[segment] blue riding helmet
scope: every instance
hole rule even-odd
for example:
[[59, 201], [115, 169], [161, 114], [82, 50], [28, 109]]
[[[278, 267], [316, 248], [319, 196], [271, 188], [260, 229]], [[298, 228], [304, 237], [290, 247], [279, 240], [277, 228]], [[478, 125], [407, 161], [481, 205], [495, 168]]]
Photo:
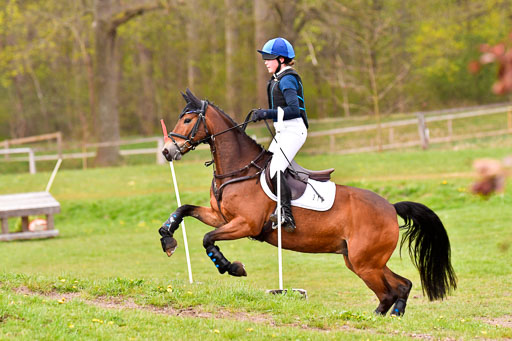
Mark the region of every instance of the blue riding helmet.
[[284, 38], [279, 37], [270, 40], [265, 43], [262, 49], [257, 51], [262, 54], [262, 58], [265, 60], [269, 60], [278, 58], [280, 56], [292, 59], [295, 57], [293, 46]]

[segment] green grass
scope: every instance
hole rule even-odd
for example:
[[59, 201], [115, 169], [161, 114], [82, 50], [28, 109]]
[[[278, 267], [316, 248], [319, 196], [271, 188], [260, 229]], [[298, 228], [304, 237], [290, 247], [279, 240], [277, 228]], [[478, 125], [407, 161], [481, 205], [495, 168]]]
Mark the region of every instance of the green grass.
[[[379, 340], [430, 337], [437, 339], [496, 339], [512, 337], [512, 328], [486, 323], [491, 319], [510, 319], [512, 315], [512, 233], [511, 190], [485, 200], [470, 194], [467, 189], [471, 182], [471, 160], [481, 157], [501, 158], [509, 154], [508, 147], [478, 149], [407, 151], [338, 156], [329, 155], [301, 156], [298, 161], [306, 167], [315, 169], [335, 167], [335, 182], [371, 189], [393, 202], [410, 200], [424, 203], [438, 213], [447, 228], [452, 246], [452, 262], [459, 279], [459, 288], [444, 301], [429, 302], [423, 297], [418, 274], [405, 251], [400, 258], [397, 250], [389, 262], [390, 269], [414, 281], [405, 316], [400, 319], [374, 316], [372, 312], [378, 304], [376, 297], [359, 278], [346, 268], [341, 255], [305, 254], [283, 251], [285, 288], [305, 288], [309, 299], [303, 300], [298, 295], [270, 296], [263, 291], [278, 287], [277, 249], [270, 245], [245, 239], [217, 243], [228, 259], [243, 261], [249, 277], [236, 278], [218, 274], [202, 248], [202, 238], [211, 228], [191, 218], [185, 220], [195, 283], [189, 285], [181, 228], [175, 235], [180, 246], [170, 259], [162, 252], [157, 229], [177, 207], [169, 167], [143, 165], [82, 171], [63, 169], [57, 176], [51, 192], [62, 204], [62, 213], [55, 217], [60, 236], [54, 239], [0, 243], [0, 339], [193, 339], [246, 339]], [[209, 190], [212, 169], [186, 157], [175, 165], [183, 204], [209, 205]], [[50, 173], [0, 175], [0, 194], [44, 190]], [[188, 311], [189, 315], [178, 316], [177, 311]]]

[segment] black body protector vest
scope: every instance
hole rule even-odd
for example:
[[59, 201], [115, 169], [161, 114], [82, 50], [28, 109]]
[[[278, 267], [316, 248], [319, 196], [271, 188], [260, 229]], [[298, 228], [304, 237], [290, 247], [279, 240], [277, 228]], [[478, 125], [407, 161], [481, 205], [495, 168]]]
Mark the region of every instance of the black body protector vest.
[[282, 92], [279, 87], [279, 81], [286, 75], [292, 74], [296, 79], [299, 85], [299, 90], [298, 88], [297, 93], [299, 104], [299, 108], [300, 114], [303, 120], [306, 127], [308, 128], [309, 126], [306, 113], [305, 105], [302, 82], [300, 77], [298, 73], [293, 69], [287, 69], [276, 77], [273, 75], [269, 81], [267, 85], [267, 92], [269, 104], [269, 108], [273, 109], [277, 109], [277, 107], [283, 107], [287, 106], [284, 96]]

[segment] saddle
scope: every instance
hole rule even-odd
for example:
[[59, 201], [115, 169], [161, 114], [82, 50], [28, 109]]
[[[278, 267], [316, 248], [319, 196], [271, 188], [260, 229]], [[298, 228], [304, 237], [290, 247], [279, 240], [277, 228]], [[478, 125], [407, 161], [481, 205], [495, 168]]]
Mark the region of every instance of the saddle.
[[[335, 169], [333, 168], [317, 171], [307, 170], [292, 160], [290, 164], [284, 173], [285, 180], [290, 188], [292, 196], [291, 200], [295, 200], [301, 197], [304, 193], [309, 179], [315, 180], [321, 182], [325, 182], [330, 181], [331, 175]], [[268, 165], [265, 169], [265, 176], [266, 182], [272, 193], [276, 195], [276, 189], [273, 187], [270, 175], [270, 168]]]

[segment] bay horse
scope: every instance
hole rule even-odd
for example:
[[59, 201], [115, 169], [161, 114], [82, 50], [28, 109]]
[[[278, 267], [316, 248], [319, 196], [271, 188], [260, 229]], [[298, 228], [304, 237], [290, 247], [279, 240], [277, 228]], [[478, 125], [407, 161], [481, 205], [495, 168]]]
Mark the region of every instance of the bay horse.
[[[412, 285], [411, 281], [392, 272], [386, 264], [397, 246], [400, 228], [405, 229], [400, 247], [407, 242], [410, 256], [419, 271], [423, 290], [431, 301], [445, 298], [456, 286], [456, 276], [450, 261], [450, 243], [445, 229], [439, 217], [430, 209], [423, 204], [405, 201], [392, 204], [377, 194], [368, 190], [336, 184], [335, 204], [324, 213], [293, 206], [296, 228], [294, 232], [282, 232], [282, 248], [307, 253], [327, 253], [342, 254], [347, 267], [363, 280], [380, 301], [375, 313], [385, 315], [393, 305], [392, 315], [403, 315]], [[173, 131], [168, 135], [162, 153], [168, 161], [178, 160], [201, 143], [209, 143], [215, 169], [210, 192], [210, 207], [181, 205], [159, 229], [163, 251], [170, 257], [178, 245], [173, 235], [184, 217], [191, 216], [216, 229], [204, 235], [203, 246], [221, 275], [226, 272], [234, 276], [247, 276], [243, 263], [228, 261], [214, 242], [249, 237], [277, 246], [277, 230], [273, 230], [269, 221], [270, 214], [274, 212], [276, 205], [263, 191], [259, 182], [259, 176], [271, 157], [270, 153], [248, 136], [240, 126], [219, 108], [205, 100], [199, 100], [187, 89], [186, 94], [182, 94], [187, 103]], [[397, 215], [403, 218], [405, 224], [399, 227]]]

